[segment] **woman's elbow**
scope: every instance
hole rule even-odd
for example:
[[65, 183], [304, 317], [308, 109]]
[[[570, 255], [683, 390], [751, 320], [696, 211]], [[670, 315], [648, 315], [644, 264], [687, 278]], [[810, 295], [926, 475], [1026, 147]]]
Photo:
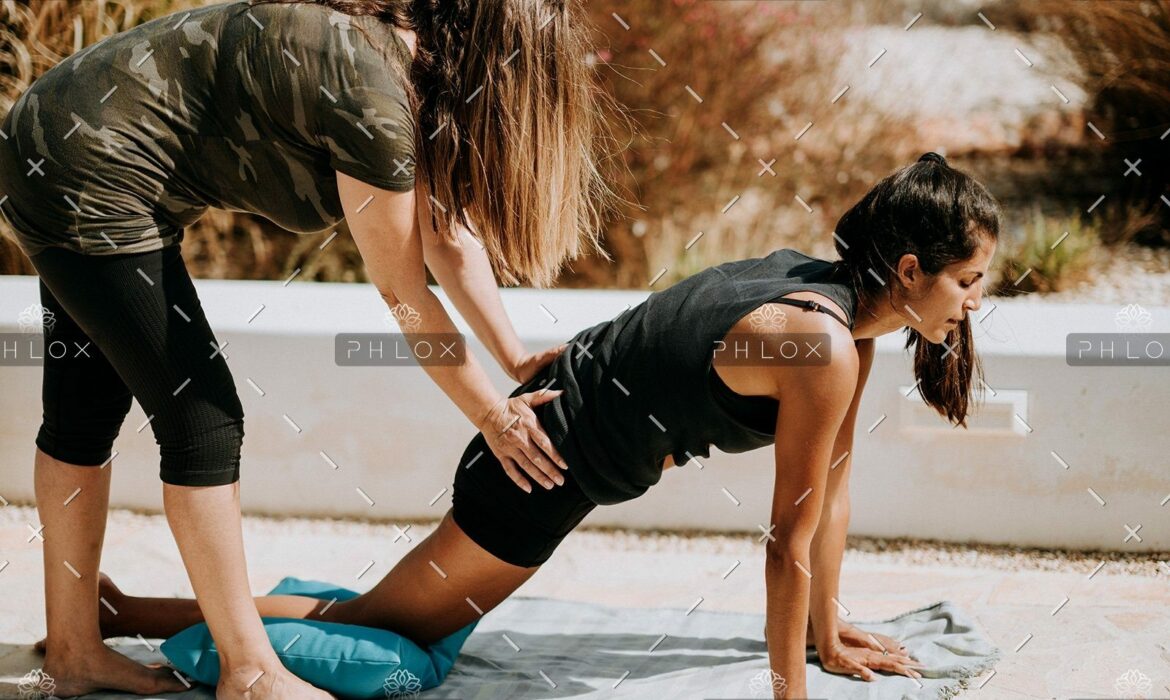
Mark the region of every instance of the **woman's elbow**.
[[407, 284], [400, 284], [392, 287], [386, 284], [374, 285], [379, 294], [389, 307], [393, 308], [403, 304], [412, 307], [419, 307], [423, 302], [426, 295], [431, 293], [425, 283], [415, 285]]

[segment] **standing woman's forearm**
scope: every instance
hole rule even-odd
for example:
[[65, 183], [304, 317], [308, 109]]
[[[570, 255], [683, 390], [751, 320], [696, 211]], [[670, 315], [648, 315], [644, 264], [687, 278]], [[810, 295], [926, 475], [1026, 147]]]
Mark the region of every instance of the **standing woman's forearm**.
[[[371, 282], [400, 321], [399, 326], [409, 342], [417, 334], [449, 333], [454, 336], [457, 330], [444, 306], [426, 284], [425, 256], [419, 234], [418, 212], [414, 189], [390, 192], [338, 172], [338, 192], [350, 230]], [[472, 353], [464, 347], [465, 362], [455, 365], [421, 362], [423, 369], [482, 433], [507, 474], [521, 489], [531, 490], [525, 474], [547, 488], [564, 481], [558, 470], [568, 468], [538, 421], [533, 408], [556, 398], [560, 391], [532, 392], [512, 397], [501, 397]]]
[[[491, 382], [472, 353], [464, 351], [464, 361], [460, 364], [419, 363], [429, 376], [450, 398], [477, 429], [483, 430], [491, 411], [502, 402], [502, 396]], [[392, 309], [399, 304], [405, 304], [418, 315], [418, 322], [410, 329], [403, 327], [401, 331], [408, 341], [413, 344], [412, 337], [426, 338], [435, 334], [456, 334], [458, 331], [438, 297], [425, 287], [413, 293], [409, 292], [403, 295], [382, 295], [388, 307]]]
[[429, 212], [420, 211], [420, 226], [426, 265], [461, 314], [501, 367], [514, 379], [514, 368], [525, 351], [504, 309], [498, 289], [498, 284], [486, 252], [464, 227], [458, 227], [460, 243], [438, 238], [425, 222], [429, 221]]
[[838, 605], [840, 573], [846, 541], [850, 511], [848, 486], [854, 447], [853, 437], [862, 394], [872, 365], [874, 354], [873, 338], [855, 341], [858, 360], [858, 377], [849, 408], [836, 437], [833, 450], [834, 458], [826, 484], [825, 502], [811, 548], [813, 578], [810, 602], [810, 620], [813, 640], [818, 650], [826, 650], [839, 641]]

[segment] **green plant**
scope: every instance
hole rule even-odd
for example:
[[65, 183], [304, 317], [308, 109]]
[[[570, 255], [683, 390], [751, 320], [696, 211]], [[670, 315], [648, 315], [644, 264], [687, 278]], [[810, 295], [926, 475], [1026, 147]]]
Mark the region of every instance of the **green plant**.
[[1034, 292], [1054, 292], [1069, 289], [1088, 278], [1088, 273], [1103, 258], [1104, 246], [1101, 241], [1101, 216], [1095, 215], [1086, 221], [1080, 214], [1063, 217], [1052, 217], [1044, 215], [1038, 206], [1033, 206], [1031, 219], [1016, 236], [1001, 237], [1001, 245], [1006, 245], [1006, 249], [999, 257], [997, 268], [999, 282], [992, 294], [1008, 296]]

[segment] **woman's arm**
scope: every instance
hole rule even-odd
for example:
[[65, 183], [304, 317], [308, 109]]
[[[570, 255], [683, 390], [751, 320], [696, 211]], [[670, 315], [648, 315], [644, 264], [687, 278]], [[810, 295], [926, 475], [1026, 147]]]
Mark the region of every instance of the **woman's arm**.
[[858, 361], [852, 338], [845, 328], [829, 326], [819, 319], [810, 322], [810, 331], [829, 333], [831, 364], [777, 367], [775, 374], [775, 394], [782, 397], [776, 425], [774, 494], [770, 523], [775, 528], [766, 546], [765, 580], [767, 593], [766, 616], [766, 636], [771, 670], [783, 679], [784, 697], [807, 698], [805, 671], [806, 628], [810, 610], [811, 545], [822, 514], [835, 437], [845, 417], [856, 386]]
[[[339, 172], [337, 176], [338, 190], [348, 224], [373, 285], [392, 309], [403, 303], [417, 315], [418, 321], [411, 329], [402, 328], [406, 336], [459, 333], [442, 304], [426, 284], [421, 238], [418, 230], [414, 191], [398, 192], [378, 188]], [[525, 491], [531, 488], [516, 467], [549, 489], [554, 481], [564, 481], [557, 468], [567, 468], [530, 408], [555, 398], [560, 391], [535, 392], [510, 398], [501, 397], [471, 352], [465, 352], [466, 361], [458, 365], [419, 364], [480, 431], [510, 477]]]
[[[525, 364], [534, 359], [525, 349], [518, 337], [503, 307], [497, 281], [485, 250], [465, 227], [457, 227], [458, 242], [436, 234], [432, 225], [430, 199], [419, 196], [417, 200], [419, 226], [425, 263], [478, 338], [483, 342], [501, 367], [513, 380], [523, 383], [529, 378], [524, 371]], [[540, 367], [541, 359], [551, 360], [561, 348], [555, 348], [549, 353], [542, 353], [536, 361]]]
[[834, 440], [832, 464], [826, 482], [825, 504], [810, 549], [811, 559], [810, 621], [818, 655], [826, 671], [837, 673], [856, 674], [869, 682], [876, 678], [875, 669], [919, 678], [921, 664], [914, 660], [896, 640], [882, 635], [868, 633], [838, 621], [839, 582], [850, 512], [848, 485], [853, 449], [853, 435], [861, 396], [872, 365], [874, 346], [873, 338], [856, 341], [858, 373], [849, 408]]
[[824, 507], [811, 547], [813, 577], [811, 581], [810, 616], [814, 640], [818, 649], [828, 649], [839, 640], [838, 609], [840, 572], [845, 546], [850, 510], [848, 485], [853, 449], [853, 438], [861, 395], [871, 368], [874, 351], [874, 339], [868, 338], [856, 342], [858, 361], [858, 377], [849, 408], [834, 441], [832, 463], [827, 480]]

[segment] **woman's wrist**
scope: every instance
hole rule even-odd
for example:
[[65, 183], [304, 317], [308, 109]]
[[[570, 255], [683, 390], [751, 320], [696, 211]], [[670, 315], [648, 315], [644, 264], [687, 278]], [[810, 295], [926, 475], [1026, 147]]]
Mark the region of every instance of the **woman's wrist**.
[[824, 640], [818, 639], [814, 646], [819, 656], [826, 656], [846, 647], [846, 645], [838, 637], [831, 640]]
[[831, 648], [838, 645], [842, 645], [841, 635], [845, 628], [846, 623], [840, 622], [834, 618], [823, 623], [815, 620], [811, 621], [813, 632], [813, 641], [818, 651], [824, 648]]
[[501, 397], [492, 404], [479, 412], [479, 419], [475, 422], [475, 426], [478, 431], [486, 433], [488, 428], [497, 425], [497, 419], [504, 409], [507, 401], [508, 397]]
[[517, 338], [514, 343], [509, 343], [500, 351], [500, 365], [507, 375], [514, 381], [519, 381], [519, 370], [527, 355], [524, 347]]

